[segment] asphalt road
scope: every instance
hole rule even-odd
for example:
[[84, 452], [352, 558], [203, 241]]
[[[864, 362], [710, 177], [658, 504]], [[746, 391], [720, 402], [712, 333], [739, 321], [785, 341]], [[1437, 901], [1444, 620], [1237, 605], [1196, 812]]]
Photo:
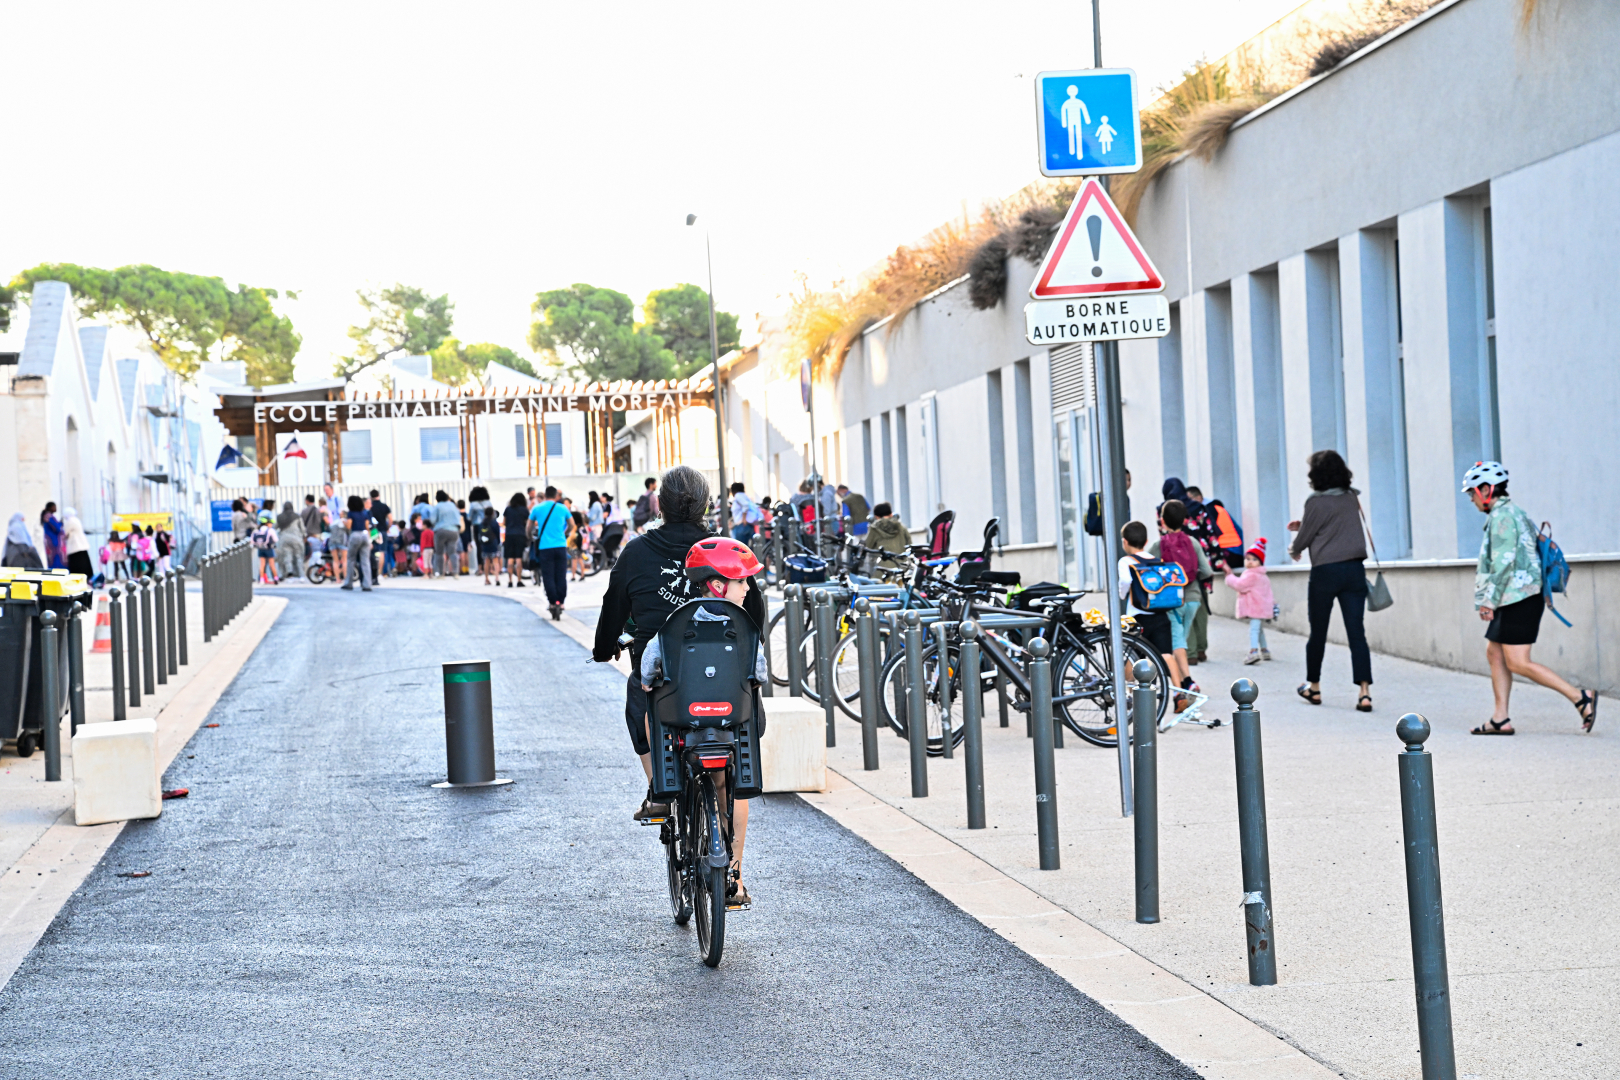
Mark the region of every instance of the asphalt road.
[[[291, 587], [288, 608], [226, 694], [163, 783], [192, 789], [155, 821], [132, 823], [0, 994], [0, 1075], [10, 1078], [557, 1076], [678, 1077], [1195, 1077], [1193, 1072], [798, 798], [778, 795], [755, 803], [746, 868], [756, 907], [729, 919], [725, 960], [717, 971], [700, 964], [693, 930], [671, 924], [656, 833], [629, 820], [645, 786], [622, 725], [622, 677], [504, 598], [382, 588], [369, 595]], [[446, 793], [428, 786], [443, 777], [441, 660], [492, 658], [499, 770], [518, 782], [504, 788]]]

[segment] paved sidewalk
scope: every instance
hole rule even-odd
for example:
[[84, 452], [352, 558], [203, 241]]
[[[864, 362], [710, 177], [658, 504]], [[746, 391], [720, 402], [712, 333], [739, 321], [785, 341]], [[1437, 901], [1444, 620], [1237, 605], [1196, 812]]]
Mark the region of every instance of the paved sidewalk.
[[[1231, 730], [1177, 727], [1160, 739], [1162, 924], [1134, 923], [1131, 821], [1120, 817], [1116, 756], [1071, 737], [1057, 755], [1063, 870], [1042, 873], [1037, 864], [1031, 744], [1016, 713], [1012, 729], [999, 729], [993, 708], [985, 735], [989, 830], [966, 831], [962, 761], [929, 760], [931, 799], [911, 800], [904, 742], [881, 734], [882, 769], [863, 772], [858, 725], [843, 719], [829, 761], [841, 774], [1148, 959], [1204, 990], [1348, 1078], [1419, 1077], [1396, 765], [1395, 719], [1404, 711], [1421, 711], [1433, 722], [1442, 864], [1459, 1075], [1484, 1078], [1620, 1076], [1620, 1042], [1611, 1017], [1620, 1001], [1620, 926], [1607, 909], [1620, 877], [1620, 739], [1610, 698], [1594, 735], [1581, 735], [1573, 708], [1549, 691], [1523, 685], [1514, 692], [1515, 739], [1470, 737], [1467, 729], [1489, 715], [1491, 690], [1485, 678], [1375, 656], [1375, 713], [1356, 714], [1346, 649], [1329, 646], [1323, 707], [1310, 707], [1293, 693], [1303, 670], [1303, 638], [1271, 634], [1274, 662], [1254, 667], [1221, 660], [1194, 668], [1215, 712], [1231, 713], [1230, 682], [1248, 675], [1261, 686], [1280, 986], [1253, 989], [1246, 976]], [[1211, 623], [1213, 656], [1239, 658], [1247, 652], [1246, 626], [1219, 618]]]

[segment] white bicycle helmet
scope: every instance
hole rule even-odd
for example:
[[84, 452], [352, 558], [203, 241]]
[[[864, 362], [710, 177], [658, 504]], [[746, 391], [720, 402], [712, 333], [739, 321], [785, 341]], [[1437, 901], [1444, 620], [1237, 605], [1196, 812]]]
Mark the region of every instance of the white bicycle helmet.
[[1476, 462], [1464, 475], [1462, 491], [1465, 493], [1474, 490], [1483, 484], [1495, 485], [1507, 482], [1509, 478], [1508, 472], [1504, 466], [1495, 461]]

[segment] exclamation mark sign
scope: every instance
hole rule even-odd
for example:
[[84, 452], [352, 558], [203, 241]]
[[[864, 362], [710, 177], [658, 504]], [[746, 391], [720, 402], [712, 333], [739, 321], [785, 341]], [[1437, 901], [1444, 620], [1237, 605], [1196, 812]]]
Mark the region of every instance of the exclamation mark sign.
[[[1085, 219], [1094, 263], [1100, 263], [1100, 246], [1103, 224], [1100, 216], [1093, 215]], [[1091, 270], [1092, 277], [1099, 277], [1103, 276], [1103, 268], [1099, 265], [1094, 265]]]

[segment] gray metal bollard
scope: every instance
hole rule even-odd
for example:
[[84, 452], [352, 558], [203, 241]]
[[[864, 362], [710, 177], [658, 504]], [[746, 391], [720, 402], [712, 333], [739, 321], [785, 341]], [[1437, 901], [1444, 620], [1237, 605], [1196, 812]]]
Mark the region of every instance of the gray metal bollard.
[[1235, 682], [1230, 691], [1238, 707], [1233, 716], [1239, 827], [1248, 958], [1249, 982], [1255, 986], [1276, 985], [1277, 979], [1266, 816], [1260, 715], [1253, 707], [1259, 692], [1257, 685], [1247, 678]]
[[164, 576], [160, 574], [155, 574], [150, 578], [151, 602], [155, 619], [155, 660], [156, 680], [159, 685], [166, 685], [168, 681], [168, 665], [167, 651], [168, 639]]
[[906, 611], [904, 615], [905, 655], [907, 718], [906, 732], [908, 740], [912, 798], [928, 797], [927, 758], [927, 708], [923, 661], [923, 635], [920, 627], [921, 617], [916, 611]]
[[186, 606], [185, 574], [182, 570], [176, 580], [176, 620], [178, 631], [178, 664], [189, 665], [188, 628], [188, 620]]
[[785, 609], [783, 620], [786, 639], [786, 659], [788, 692], [791, 697], [802, 697], [805, 677], [802, 650], [802, 639], [804, 624], [804, 610], [803, 605], [804, 585], [789, 585], [784, 589]]
[[148, 695], [155, 695], [156, 689], [154, 655], [153, 588], [150, 577], [143, 576], [140, 580], [140, 601], [142, 672], [144, 692]]
[[39, 617], [41, 627], [40, 640], [42, 685], [41, 689], [40, 714], [45, 761], [45, 781], [56, 782], [61, 780], [61, 755], [59, 701], [59, 667], [60, 647], [58, 643], [60, 617], [54, 612], [46, 609]]
[[68, 619], [67, 632], [69, 660], [69, 671], [70, 739], [85, 721], [84, 668], [82, 617], [86, 610], [82, 603], [76, 603]]
[[[1010, 718], [1009, 697], [1007, 691], [1007, 681], [1005, 672], [998, 665], [995, 675], [995, 686], [998, 700], [999, 716], [999, 727], [1006, 728], [1010, 727]], [[1026, 737], [1032, 737], [1032, 733], [1026, 713]]]
[[859, 675], [859, 697], [862, 731], [864, 770], [873, 771], [879, 769], [879, 750], [877, 736], [877, 721], [879, 709], [877, 682], [878, 677], [877, 636], [875, 619], [869, 598], [859, 597], [854, 601], [857, 656]]
[[1152, 661], [1144, 659], [1136, 662], [1132, 673], [1137, 683], [1132, 692], [1132, 722], [1129, 733], [1120, 723], [1120, 737], [1132, 739], [1134, 752], [1134, 820], [1136, 905], [1136, 922], [1149, 924], [1159, 922], [1159, 868], [1157, 802], [1156, 743], [1157, 696], [1152, 684], [1157, 674], [1157, 667]]
[[813, 601], [812, 611], [815, 629], [815, 657], [817, 690], [824, 712], [826, 747], [836, 747], [836, 734], [837, 688], [834, 681], [833, 666], [836, 632], [835, 613], [831, 595], [824, 589], [812, 593]]
[[1043, 638], [1037, 638], [1030, 644], [1028, 670], [1031, 689], [1030, 713], [1033, 742], [1039, 858], [1041, 870], [1060, 870], [1060, 861], [1052, 719], [1052, 685], [1049, 655], [1051, 650], [1050, 643]]
[[496, 777], [490, 661], [444, 662], [443, 673], [447, 759], [447, 781], [432, 785], [437, 788], [489, 787], [510, 784], [511, 780]]
[[169, 675], [177, 675], [179, 667], [178, 644], [178, 632], [176, 624], [176, 588], [178, 576], [174, 570], [168, 570], [164, 576], [164, 586], [163, 593], [166, 609], [165, 623], [167, 632], [167, 641], [166, 656]]
[[131, 580], [128, 586], [125, 609], [128, 649], [128, 705], [137, 707], [141, 705], [142, 666], [140, 656], [139, 600], [140, 587], [138, 580]]
[[959, 666], [962, 692], [967, 812], [969, 830], [986, 828], [982, 723], [983, 706], [980, 663], [979, 628], [975, 621], [965, 620], [959, 624], [960, 651]]
[[1432, 756], [1422, 747], [1432, 732], [1428, 721], [1420, 714], [1408, 713], [1399, 719], [1395, 731], [1407, 748], [1398, 756], [1407, 885], [1422, 1073], [1423, 1080], [1455, 1080], [1456, 1070], [1445, 941]]
[[127, 703], [125, 687], [125, 679], [123, 617], [121, 599], [122, 592], [116, 585], [108, 589], [111, 638], [111, 666], [113, 705], [113, 718], [115, 722], [127, 719]]
[[943, 756], [947, 759], [954, 759], [953, 734], [951, 723], [951, 708], [950, 671], [948, 648], [948, 633], [950, 624], [942, 618], [933, 624], [933, 633], [936, 643], [937, 690], [941, 715], [942, 743]]

